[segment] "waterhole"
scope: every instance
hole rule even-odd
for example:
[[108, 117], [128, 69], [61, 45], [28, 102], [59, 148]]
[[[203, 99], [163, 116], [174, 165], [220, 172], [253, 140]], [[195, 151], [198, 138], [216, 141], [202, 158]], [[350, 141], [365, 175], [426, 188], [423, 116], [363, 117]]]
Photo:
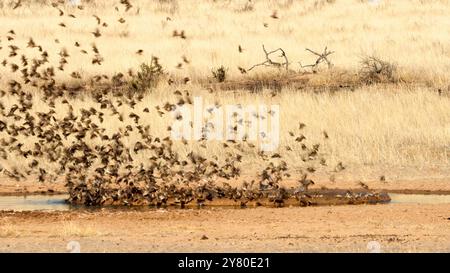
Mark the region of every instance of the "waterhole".
[[[29, 211], [64, 211], [77, 209], [81, 206], [73, 206], [65, 202], [69, 195], [62, 194], [60, 195], [40, 195], [18, 196], [0, 196], [0, 210]], [[408, 194], [388, 193], [391, 199], [391, 201], [385, 204], [397, 204], [401, 203], [418, 204], [441, 204], [450, 203], [450, 195], [424, 194]], [[95, 209], [94, 207], [89, 209]]]

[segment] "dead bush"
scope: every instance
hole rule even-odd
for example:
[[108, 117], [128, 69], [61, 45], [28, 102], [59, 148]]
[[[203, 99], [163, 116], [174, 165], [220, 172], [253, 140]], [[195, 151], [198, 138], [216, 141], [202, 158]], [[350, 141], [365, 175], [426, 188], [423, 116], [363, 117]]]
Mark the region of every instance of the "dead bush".
[[384, 83], [388, 82], [389, 83], [394, 83], [398, 81], [397, 70], [397, 66], [390, 62], [383, 60], [378, 57], [372, 56], [367, 56], [362, 58], [361, 63], [359, 74], [361, 81], [367, 84]]

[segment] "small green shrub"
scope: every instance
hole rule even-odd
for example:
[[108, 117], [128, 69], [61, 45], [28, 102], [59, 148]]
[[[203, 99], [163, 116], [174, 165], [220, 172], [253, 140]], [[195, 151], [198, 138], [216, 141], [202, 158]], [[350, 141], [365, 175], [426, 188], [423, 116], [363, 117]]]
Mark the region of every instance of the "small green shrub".
[[161, 78], [164, 74], [163, 68], [159, 63], [157, 57], [152, 57], [150, 64], [142, 63], [139, 68], [139, 70], [136, 75], [133, 76], [130, 82], [130, 89], [133, 91], [144, 91], [156, 86]]

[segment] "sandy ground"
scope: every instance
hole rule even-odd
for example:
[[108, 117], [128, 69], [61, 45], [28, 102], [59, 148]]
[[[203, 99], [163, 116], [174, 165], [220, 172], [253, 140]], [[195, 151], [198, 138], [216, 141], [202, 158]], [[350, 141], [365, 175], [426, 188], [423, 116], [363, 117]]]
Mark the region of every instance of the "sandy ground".
[[206, 209], [126, 211], [111, 211], [105, 210], [94, 212], [0, 212], [0, 252], [68, 252], [67, 247], [70, 241], [80, 242], [80, 252], [321, 252], [367, 252], [369, 242], [376, 241], [380, 246], [381, 252], [450, 252], [450, 204], [432, 205], [389, 204], [385, 205], [364, 205], [296, 208]]

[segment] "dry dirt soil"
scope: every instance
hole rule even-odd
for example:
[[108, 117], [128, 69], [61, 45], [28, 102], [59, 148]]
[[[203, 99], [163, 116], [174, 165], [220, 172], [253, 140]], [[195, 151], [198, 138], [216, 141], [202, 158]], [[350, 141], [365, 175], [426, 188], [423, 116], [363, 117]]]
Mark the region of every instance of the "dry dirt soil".
[[120, 210], [114, 211], [104, 209], [96, 211], [46, 212], [0, 212], [0, 252], [69, 252], [68, 245], [70, 241], [78, 241], [82, 252], [367, 252], [371, 241], [379, 243], [381, 252], [450, 252], [450, 204], [429, 205], [409, 204], [385, 204], [383, 205], [360, 205], [317, 207], [265, 208], [232, 209], [220, 208], [198, 209], [183, 209]]

